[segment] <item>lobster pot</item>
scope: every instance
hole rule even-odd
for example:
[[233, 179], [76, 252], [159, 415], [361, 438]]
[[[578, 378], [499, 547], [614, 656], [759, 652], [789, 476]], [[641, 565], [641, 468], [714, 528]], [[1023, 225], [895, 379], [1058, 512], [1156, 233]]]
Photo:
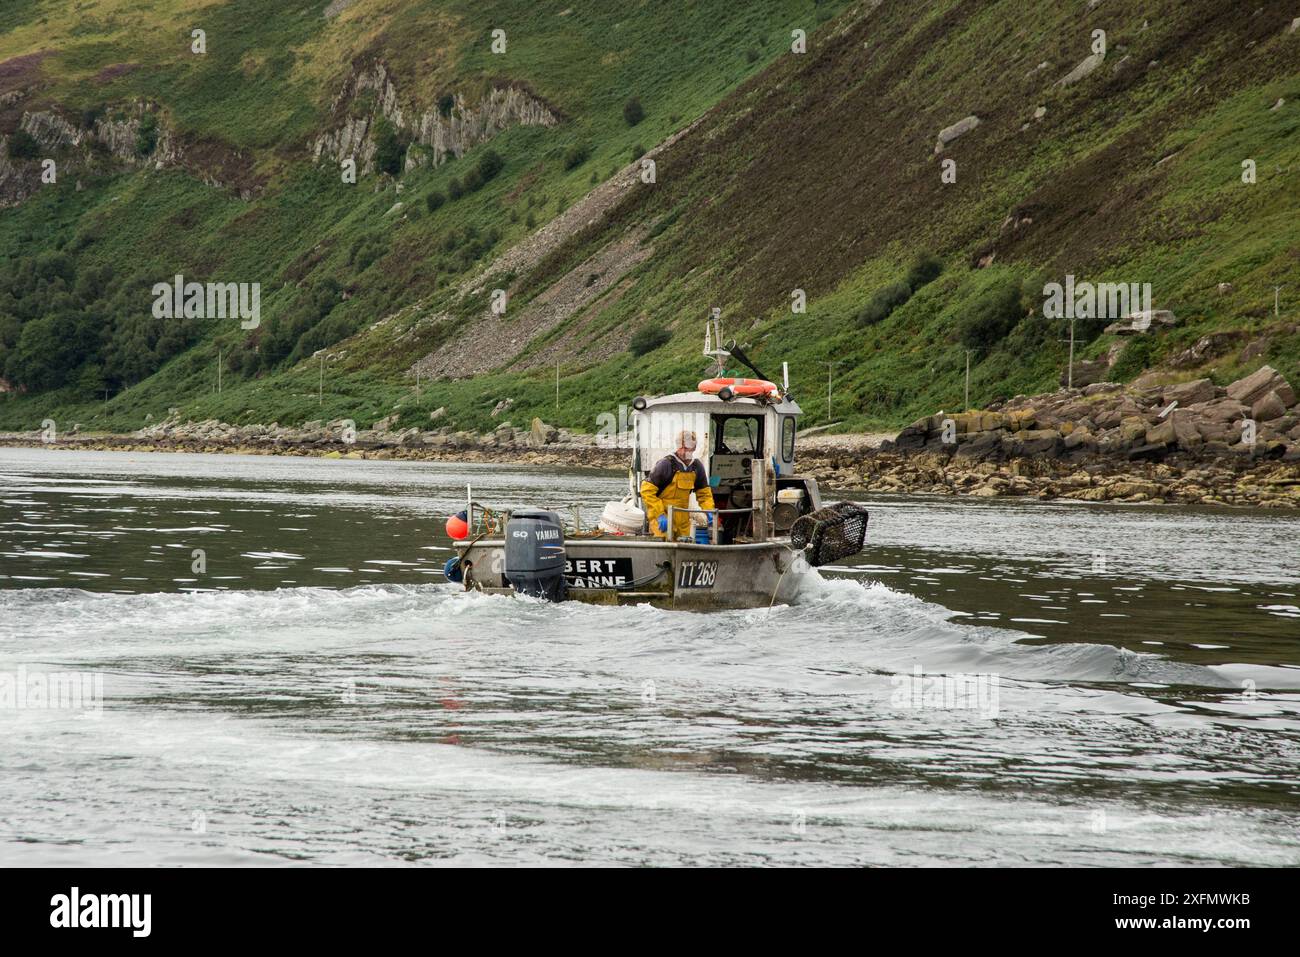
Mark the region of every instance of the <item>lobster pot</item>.
[[543, 510], [520, 510], [513, 512], [505, 527], [505, 574], [515, 592], [552, 601], [562, 601], [565, 597], [565, 554], [563, 525], [557, 512]]
[[868, 521], [868, 511], [854, 502], [839, 502], [797, 518], [791, 529], [791, 544], [796, 548], [807, 548], [807, 559], [810, 565], [817, 567], [858, 554], [863, 548]]

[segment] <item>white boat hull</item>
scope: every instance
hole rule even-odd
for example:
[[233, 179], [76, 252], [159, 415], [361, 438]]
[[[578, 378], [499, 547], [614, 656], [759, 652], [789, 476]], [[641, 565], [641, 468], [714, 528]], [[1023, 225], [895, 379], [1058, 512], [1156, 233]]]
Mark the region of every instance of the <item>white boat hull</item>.
[[[566, 600], [609, 605], [649, 603], [664, 608], [707, 611], [731, 608], [754, 608], [794, 602], [809, 568], [801, 555], [784, 542], [740, 543], [719, 546], [684, 542], [669, 543], [644, 537], [604, 536], [597, 538], [570, 538], [564, 542], [566, 562]], [[465, 589], [507, 594], [514, 591], [505, 573], [505, 546], [501, 538], [456, 544]]]

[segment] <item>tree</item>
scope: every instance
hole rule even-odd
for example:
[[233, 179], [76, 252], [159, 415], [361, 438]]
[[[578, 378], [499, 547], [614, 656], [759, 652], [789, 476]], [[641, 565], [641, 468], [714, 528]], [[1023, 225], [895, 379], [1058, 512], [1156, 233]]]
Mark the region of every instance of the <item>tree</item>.
[[67, 381], [72, 370], [80, 363], [81, 357], [74, 321], [66, 314], [42, 316], [25, 324], [15, 347], [8, 355], [5, 368], [6, 378], [33, 391], [41, 391], [60, 387]]
[[1012, 279], [1003, 279], [988, 289], [973, 303], [960, 327], [960, 341], [967, 348], [980, 353], [985, 353], [1002, 341], [1019, 322], [1023, 315], [1021, 304], [1019, 283]]
[[97, 364], [88, 364], [83, 366], [76, 383], [77, 391], [87, 398], [102, 398], [106, 390], [106, 386], [101, 367]]
[[446, 201], [446, 196], [441, 192], [436, 190], [426, 195], [426, 206], [429, 212], [433, 212], [442, 206]]

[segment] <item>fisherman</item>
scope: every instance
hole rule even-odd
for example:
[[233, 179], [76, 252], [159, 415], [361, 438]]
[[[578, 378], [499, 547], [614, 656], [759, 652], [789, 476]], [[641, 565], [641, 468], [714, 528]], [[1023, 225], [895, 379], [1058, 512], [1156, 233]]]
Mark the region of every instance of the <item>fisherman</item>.
[[690, 498], [693, 491], [700, 509], [708, 510], [708, 522], [712, 524], [715, 505], [708, 477], [701, 462], [694, 457], [697, 444], [695, 431], [684, 430], [677, 435], [677, 447], [674, 453], [663, 457], [647, 475], [640, 488], [650, 529], [659, 538], [667, 535], [667, 507], [672, 506], [680, 510], [674, 513], [674, 539], [690, 538], [691, 517], [688, 511]]

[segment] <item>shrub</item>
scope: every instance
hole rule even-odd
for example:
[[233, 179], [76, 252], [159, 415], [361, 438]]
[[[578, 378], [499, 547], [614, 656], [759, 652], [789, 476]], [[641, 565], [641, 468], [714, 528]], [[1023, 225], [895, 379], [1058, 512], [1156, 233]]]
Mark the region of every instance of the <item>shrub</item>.
[[913, 262], [908, 271], [906, 281], [912, 292], [916, 292], [923, 286], [937, 278], [941, 274], [943, 267], [942, 261], [932, 254], [928, 253], [921, 253]]
[[476, 191], [484, 185], [484, 180], [481, 174], [477, 168], [472, 168], [465, 176], [463, 182], [464, 189], [467, 193]]
[[875, 293], [857, 317], [858, 324], [865, 326], [873, 325], [884, 320], [897, 308], [907, 302], [911, 295], [912, 289], [906, 281], [899, 280], [889, 284]]
[[563, 158], [563, 164], [566, 171], [571, 170], [581, 165], [586, 162], [590, 155], [590, 147], [586, 144], [579, 143], [571, 146], [565, 151]]
[[757, 47], [750, 47], [746, 53], [746, 59], [748, 63], [752, 64], [758, 61], [761, 55]]
[[646, 151], [645, 147], [639, 143], [633, 146], [631, 150], [630, 162], [635, 162], [643, 156], [645, 155]]
[[526, 215], [525, 224], [527, 228], [531, 229], [536, 226], [536, 218], [534, 213], [530, 210]]
[[381, 172], [394, 176], [401, 173], [404, 163], [407, 144], [392, 125], [386, 121], [381, 121], [375, 143], [377, 147], [375, 156], [376, 168]]
[[[356, 237], [350, 249], [347, 261], [349, 266], [354, 267], [357, 272], [362, 272], [387, 251], [386, 246], [381, 234], [375, 233], [369, 233]], [[321, 317], [318, 311], [317, 318]]]
[[136, 148], [137, 153], [142, 157], [152, 154], [156, 146], [158, 137], [156, 117], [150, 113], [146, 113], [141, 120], [137, 133]]
[[478, 165], [478, 172], [482, 178], [483, 182], [491, 181], [504, 167], [504, 160], [495, 150], [488, 150], [480, 159]]
[[1124, 346], [1109, 373], [1110, 382], [1128, 382], [1140, 374], [1153, 363], [1155, 340], [1150, 335], [1140, 335], [1131, 338]]
[[457, 200], [463, 196], [465, 191], [458, 178], [453, 177], [448, 184], [448, 193], [451, 200]]
[[11, 158], [28, 159], [36, 159], [40, 153], [39, 143], [27, 132], [23, 130], [18, 130], [8, 139], [8, 154]]
[[426, 195], [426, 206], [429, 212], [434, 212], [446, 202], [446, 196], [441, 192], [436, 190]]
[[629, 343], [628, 350], [635, 356], [642, 356], [661, 347], [670, 341], [672, 337], [671, 332], [663, 326], [652, 324], [645, 324], [632, 337]]
[[962, 344], [966, 347], [980, 353], [986, 352], [1003, 340], [1019, 322], [1023, 315], [1020, 299], [1020, 284], [1013, 280], [1007, 279], [999, 282], [987, 290], [975, 300], [961, 324], [959, 337]]
[[440, 114], [444, 117], [448, 117], [455, 104], [455, 99], [453, 94], [449, 92], [442, 94], [438, 99], [437, 104], [437, 108]]
[[640, 123], [644, 117], [644, 111], [638, 97], [635, 96], [628, 99], [623, 108], [623, 115], [626, 122], [629, 126], [634, 126]]

